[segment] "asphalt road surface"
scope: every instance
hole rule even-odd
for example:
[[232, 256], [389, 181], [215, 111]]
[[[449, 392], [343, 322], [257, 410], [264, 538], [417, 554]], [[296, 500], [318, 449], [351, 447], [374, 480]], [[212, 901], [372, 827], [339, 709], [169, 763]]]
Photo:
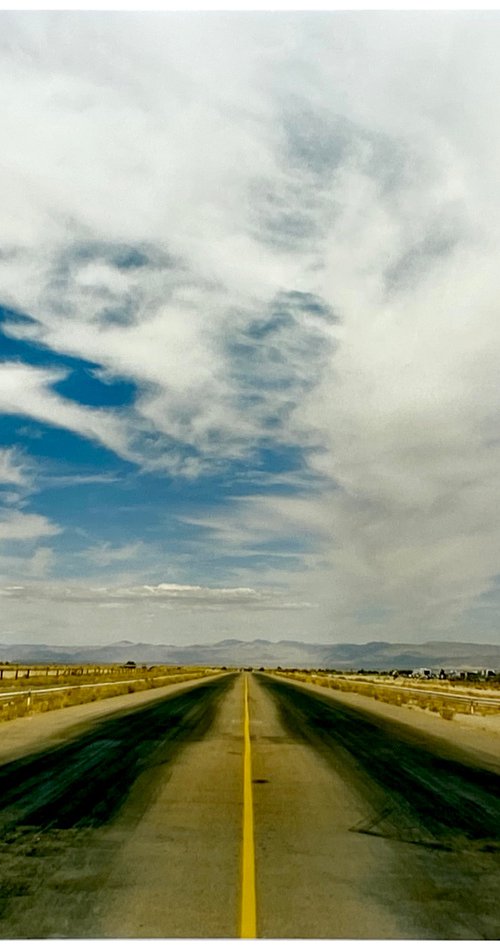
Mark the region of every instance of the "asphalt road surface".
[[77, 714], [72, 732], [19, 759], [11, 750], [0, 766], [0, 938], [239, 937], [243, 912], [255, 920], [257, 938], [341, 938], [500, 939], [500, 762], [404, 724], [347, 706], [334, 696], [326, 696], [278, 677], [228, 674], [107, 715]]

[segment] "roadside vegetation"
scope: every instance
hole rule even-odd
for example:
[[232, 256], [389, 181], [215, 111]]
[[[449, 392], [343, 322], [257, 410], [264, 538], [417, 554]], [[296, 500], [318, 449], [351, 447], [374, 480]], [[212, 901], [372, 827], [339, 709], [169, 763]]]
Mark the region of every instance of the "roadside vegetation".
[[[31, 668], [29, 678], [19, 676], [16, 680], [10, 678], [0, 681], [0, 721], [4, 721], [126, 694], [134, 693], [205, 677], [220, 672], [217, 670], [198, 667], [156, 667], [152, 669], [127, 669], [118, 666], [99, 671], [92, 667], [92, 673], [84, 671], [75, 675], [68, 667], [58, 676], [54, 667], [50, 674]], [[44, 691], [51, 688], [57, 688], [48, 693]]]
[[[500, 706], [488, 705], [481, 701], [480, 684], [474, 684], [474, 691], [470, 690], [470, 685], [462, 683], [457, 687], [463, 691], [467, 690], [468, 698], [464, 699], [452, 694], [456, 687], [436, 680], [413, 684], [394, 682], [393, 678], [381, 678], [375, 681], [342, 675], [329, 674], [325, 672], [298, 670], [279, 670], [272, 673], [305, 683], [312, 683], [344, 693], [354, 693], [397, 706], [416, 707], [439, 715], [446, 720], [451, 720], [457, 713], [483, 715], [500, 714]], [[496, 684], [496, 690], [488, 683], [488, 697], [497, 696], [500, 701], [500, 688]], [[442, 696], [430, 696], [425, 690], [439, 692]]]

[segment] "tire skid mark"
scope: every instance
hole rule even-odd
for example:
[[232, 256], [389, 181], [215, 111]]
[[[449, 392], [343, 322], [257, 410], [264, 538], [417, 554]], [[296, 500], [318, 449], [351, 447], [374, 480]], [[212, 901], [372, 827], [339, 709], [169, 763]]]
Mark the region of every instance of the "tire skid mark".
[[353, 776], [357, 776], [357, 787], [363, 794], [363, 777], [378, 789], [377, 805], [369, 817], [352, 828], [353, 832], [377, 835], [431, 848], [449, 851], [477, 850], [494, 851], [500, 848], [500, 776], [496, 772], [461, 762], [450, 752], [449, 756], [443, 755], [443, 744], [435, 744], [429, 734], [427, 749], [418, 732], [407, 727], [400, 731], [392, 724], [390, 729], [382, 719], [352, 710], [337, 702], [324, 699], [303, 688], [264, 677], [260, 681], [278, 702], [282, 719], [287, 730], [302, 737], [332, 759], [338, 768], [342, 768], [342, 761], [351, 760]]
[[227, 688], [229, 677], [222, 681], [200, 685], [185, 693], [150, 704], [138, 710], [100, 722], [82, 735], [46, 753], [34, 754], [0, 767], [0, 830], [4, 833], [19, 824], [27, 826], [69, 828], [101, 825], [109, 822], [123, 805], [134, 782], [150, 765], [158, 765], [159, 759], [170, 759], [181, 743], [203, 736], [211, 725], [221, 693]]
[[152, 702], [145, 707], [98, 721], [91, 729], [47, 752], [22, 758], [0, 767], [0, 830], [2, 837], [0, 856], [0, 938], [56, 938], [92, 936], [99, 925], [95, 915], [104, 884], [130, 830], [149, 806], [160, 784], [169, 780], [164, 765], [172, 762], [187, 743], [201, 740], [212, 725], [221, 699], [233, 678], [228, 677], [208, 684], [201, 684], [177, 696]]

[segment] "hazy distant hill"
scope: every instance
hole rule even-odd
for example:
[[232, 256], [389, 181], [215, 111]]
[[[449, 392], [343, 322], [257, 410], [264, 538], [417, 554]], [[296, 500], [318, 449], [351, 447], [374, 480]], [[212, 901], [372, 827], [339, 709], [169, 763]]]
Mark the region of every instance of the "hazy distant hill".
[[339, 669], [373, 669], [410, 668], [421, 666], [457, 668], [489, 667], [500, 670], [500, 645], [436, 641], [419, 644], [372, 642], [365, 644], [313, 644], [285, 640], [274, 642], [264, 640], [244, 641], [229, 638], [210, 645], [196, 645], [180, 646], [119, 641], [108, 645], [62, 646], [21, 644], [15, 645], [0, 644], [0, 661], [84, 663], [88, 662], [117, 663], [133, 660], [138, 663], [195, 664], [238, 666], [265, 666], [328, 667]]

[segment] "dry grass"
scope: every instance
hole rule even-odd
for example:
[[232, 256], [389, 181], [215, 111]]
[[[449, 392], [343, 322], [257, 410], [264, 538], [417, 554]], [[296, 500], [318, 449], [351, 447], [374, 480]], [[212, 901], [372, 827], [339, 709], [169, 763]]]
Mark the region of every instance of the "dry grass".
[[443, 697], [430, 696], [419, 692], [426, 688], [422, 685], [410, 687], [412, 692], [394, 689], [386, 680], [387, 687], [382, 680], [376, 683], [340, 676], [324, 675], [308, 671], [281, 671], [279, 675], [302, 682], [311, 683], [347, 693], [354, 693], [397, 706], [417, 707], [439, 715], [444, 719], [451, 720], [458, 713], [488, 715], [493, 713], [500, 714], [500, 708], [491, 707], [481, 704], [481, 698], [474, 697], [472, 701], [464, 700], [452, 695], [451, 691], [443, 691]]
[[183, 672], [157, 676], [146, 676], [133, 682], [102, 686], [82, 685], [72, 689], [56, 691], [52, 693], [33, 692], [29, 695], [23, 694], [18, 697], [3, 698], [0, 692], [0, 721], [11, 720], [16, 718], [63, 708], [126, 694], [133, 693], [204, 677], [217, 672], [198, 668], [194, 669], [187, 668]]
[[22, 674], [26, 668], [20, 668], [18, 678], [13, 678], [11, 670], [4, 670], [4, 676], [0, 681], [0, 692], [18, 689], [42, 688], [54, 686], [72, 686], [110, 681], [162, 676], [168, 674], [178, 673], [180, 669], [167, 666], [156, 666], [151, 672], [144, 668], [128, 669], [117, 665], [111, 669], [107, 668], [100, 669], [65, 669], [60, 667], [36, 668], [30, 668], [30, 673], [28, 677]]

